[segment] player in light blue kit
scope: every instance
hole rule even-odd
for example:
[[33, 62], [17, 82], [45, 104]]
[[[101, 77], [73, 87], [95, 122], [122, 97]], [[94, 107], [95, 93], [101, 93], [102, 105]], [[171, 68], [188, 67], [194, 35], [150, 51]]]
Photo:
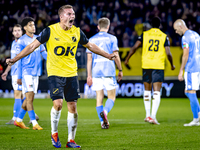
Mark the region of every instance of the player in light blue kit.
[[[41, 45], [32, 53], [18, 61], [18, 79], [22, 79], [22, 92], [26, 94], [26, 98], [23, 103], [16, 121], [13, 123], [17, 126], [24, 129], [28, 129], [23, 122], [23, 119], [26, 113], [27, 110], [33, 126], [33, 130], [42, 130], [43, 128], [39, 126], [38, 122], [36, 121], [35, 114], [33, 106], [33, 102], [35, 93], [37, 93], [38, 83], [39, 77], [41, 74], [41, 60], [42, 62], [41, 53], [44, 59], [48, 58], [47, 57], [47, 54], [44, 46], [42, 45]], [[23, 19], [21, 24], [26, 33], [20, 38], [19, 39], [17, 45], [17, 50], [19, 54], [25, 47], [31, 43], [36, 39], [37, 35], [34, 35], [35, 31], [35, 28], [34, 19], [30, 17], [27, 17]]]
[[193, 114], [193, 121], [187, 124], [184, 124], [184, 126], [199, 126], [199, 120], [200, 110], [199, 103], [197, 98], [196, 91], [200, 89], [200, 38], [199, 34], [194, 31], [188, 29], [184, 21], [180, 19], [179, 19], [175, 21], [173, 26], [176, 33], [182, 36], [182, 47], [183, 51], [182, 62], [180, 70], [178, 77], [179, 81], [183, 81], [183, 70], [185, 69], [184, 77], [185, 81], [185, 93], [188, 98], [189, 98], [192, 112]]
[[[14, 124], [14, 122], [17, 118], [22, 104], [25, 99], [27, 99], [24, 97], [23, 99], [22, 88], [22, 84], [21, 79], [18, 79], [17, 72], [18, 68], [17, 64], [12, 65], [14, 66], [10, 66], [8, 65], [5, 71], [1, 76], [4, 81], [8, 80], [6, 78], [10, 70], [11, 70], [12, 81], [12, 85], [14, 90], [14, 95], [15, 101], [13, 109], [13, 114], [14, 112], [13, 118], [8, 122], [5, 124]], [[13, 32], [12, 33], [15, 39], [12, 43], [11, 48], [11, 59], [15, 57], [17, 54], [17, 47], [16, 49], [18, 39], [22, 36], [22, 28], [20, 24], [16, 24], [13, 28]], [[39, 119], [39, 118], [36, 113], [35, 115], [37, 122]], [[40, 67], [38, 71], [42, 70], [41, 69]]]
[[[107, 33], [109, 29], [110, 24], [110, 20], [107, 18], [100, 18], [98, 21], [98, 26], [97, 26], [100, 32], [95, 35], [89, 39], [90, 42], [95, 44], [101, 48], [103, 50], [110, 54], [114, 53], [116, 56], [115, 62], [114, 61], [115, 60], [110, 60], [94, 53], [93, 53], [87, 49], [86, 51], [87, 53], [87, 72], [88, 76], [87, 79], [87, 83], [90, 87], [93, 83], [92, 89], [96, 91], [96, 107], [97, 113], [101, 123], [101, 128], [104, 129], [108, 129], [109, 127], [109, 123], [107, 118], [107, 114], [109, 113], [113, 106], [116, 98], [116, 86], [117, 84], [115, 76], [116, 75], [115, 68], [115, 63], [116, 63], [117, 66], [119, 70], [118, 77], [118, 81], [122, 80], [123, 75], [122, 71], [121, 62], [118, 52], [119, 49], [117, 43], [117, 39], [116, 37], [112, 35]], [[103, 106], [104, 90], [103, 92], [104, 87], [107, 91], [108, 98], [107, 100], [104, 108]]]
[[[8, 122], [5, 124], [14, 124], [14, 122], [16, 119], [19, 113], [23, 99], [22, 101], [22, 85], [17, 84], [17, 64], [14, 64], [12, 67], [8, 65], [5, 71], [1, 76], [4, 81], [6, 81], [6, 78], [10, 70], [11, 70], [12, 81], [12, 85], [14, 90], [14, 95], [15, 101], [13, 109], [13, 118]], [[13, 32], [12, 33], [15, 39], [12, 43], [11, 48], [11, 59], [15, 57], [17, 55], [16, 52], [16, 47], [18, 39], [22, 36], [22, 28], [20, 24], [15, 24], [13, 28]]]

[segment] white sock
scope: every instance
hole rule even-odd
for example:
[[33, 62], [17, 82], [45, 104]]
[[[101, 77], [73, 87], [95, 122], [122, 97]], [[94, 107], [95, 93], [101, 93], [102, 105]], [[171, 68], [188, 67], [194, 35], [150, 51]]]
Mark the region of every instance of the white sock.
[[199, 122], [199, 118], [193, 118], [194, 123], [195, 122]]
[[59, 111], [55, 110], [54, 107], [52, 107], [51, 112], [51, 133], [53, 134], [58, 132], [58, 125], [61, 114], [61, 110]]
[[33, 120], [31, 121], [33, 126], [34, 126], [39, 123], [35, 120]]
[[152, 105], [152, 116], [151, 114], [152, 118], [156, 119], [157, 110], [158, 110], [160, 103], [160, 92], [159, 91], [155, 91], [153, 96]]
[[14, 121], [18, 118], [13, 116], [12, 120], [14, 120]]
[[24, 119], [20, 119], [18, 116], [16, 120], [18, 122], [22, 122], [23, 120]]
[[71, 139], [74, 140], [75, 138], [75, 137], [77, 126], [78, 117], [78, 113], [74, 114], [75, 113], [70, 113], [68, 110], [68, 116], [67, 120], [68, 128], [68, 143]]
[[146, 117], [149, 117], [150, 115], [151, 101], [151, 91], [149, 91], [145, 90], [143, 94], [144, 105], [145, 107], [146, 113]]

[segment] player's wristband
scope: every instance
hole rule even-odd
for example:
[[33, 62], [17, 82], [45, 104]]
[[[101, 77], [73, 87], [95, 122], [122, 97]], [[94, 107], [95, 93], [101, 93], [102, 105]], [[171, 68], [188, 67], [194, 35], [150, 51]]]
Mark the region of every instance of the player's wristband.
[[122, 70], [119, 70], [119, 72], [122, 72]]

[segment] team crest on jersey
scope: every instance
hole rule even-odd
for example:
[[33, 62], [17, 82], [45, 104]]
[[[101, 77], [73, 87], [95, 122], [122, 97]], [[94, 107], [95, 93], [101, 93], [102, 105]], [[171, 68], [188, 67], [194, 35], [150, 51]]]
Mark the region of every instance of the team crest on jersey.
[[59, 89], [58, 88], [54, 88], [53, 90], [53, 94], [58, 94], [59, 93]]
[[72, 37], [72, 41], [75, 42], [76, 42], [76, 38], [74, 37]]
[[56, 42], [57, 41], [61, 40], [59, 38], [55, 38]]

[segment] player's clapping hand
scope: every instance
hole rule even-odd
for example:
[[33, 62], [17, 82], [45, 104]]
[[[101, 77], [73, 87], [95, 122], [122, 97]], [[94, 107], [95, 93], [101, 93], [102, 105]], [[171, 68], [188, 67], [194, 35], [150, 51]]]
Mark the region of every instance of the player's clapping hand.
[[7, 65], [12, 66], [15, 62], [11, 59], [6, 59], [6, 61]]
[[1, 75], [2, 80], [6, 81], [7, 79], [6, 78], [8, 74], [9, 73], [5, 72]]
[[91, 86], [92, 84], [92, 77], [90, 76], [87, 77], [87, 82], [88, 86]]

